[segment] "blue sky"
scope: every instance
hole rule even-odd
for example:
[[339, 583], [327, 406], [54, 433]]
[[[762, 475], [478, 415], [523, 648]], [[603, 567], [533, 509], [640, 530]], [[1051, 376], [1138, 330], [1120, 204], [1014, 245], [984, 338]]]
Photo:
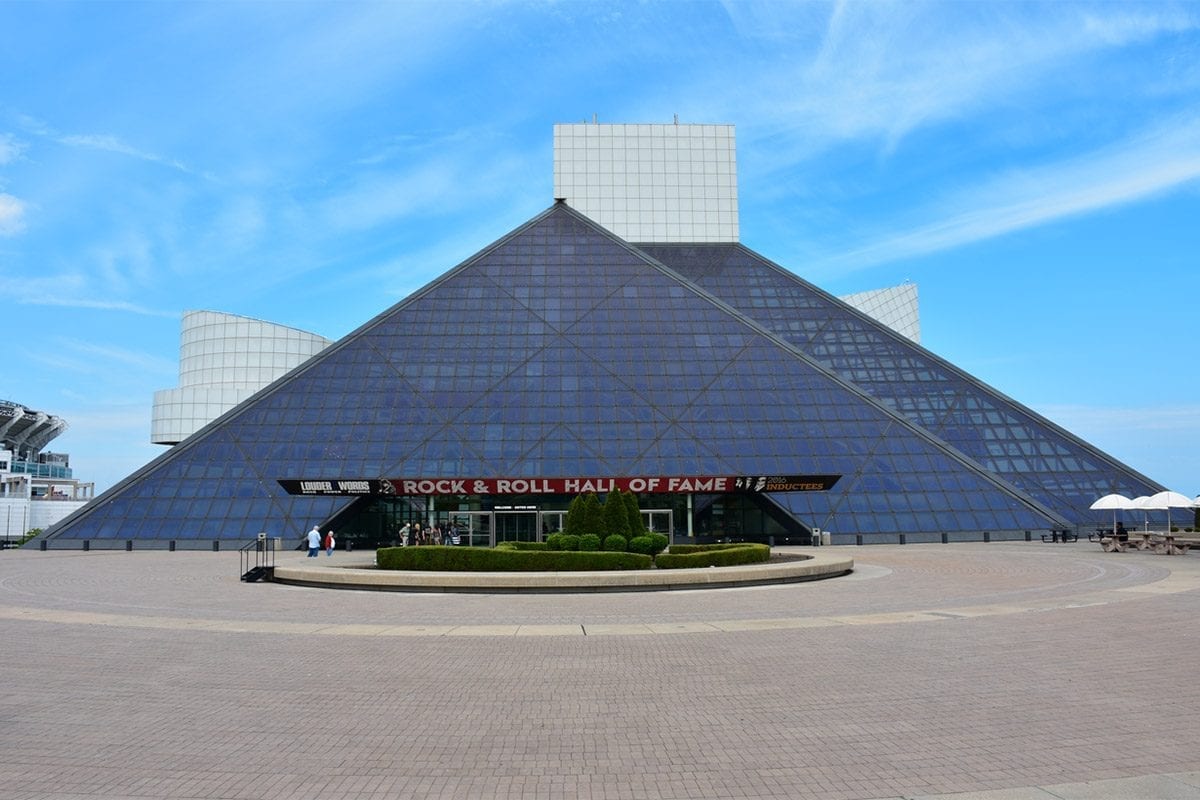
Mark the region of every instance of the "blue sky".
[[1200, 491], [1200, 15], [1200, 3], [655, 3], [39, 3], [0, 2], [0, 292], [6, 333], [0, 359], [0, 396], [67, 418], [72, 426], [50, 448], [71, 453], [76, 474], [106, 488], [163, 450], [148, 443], [153, 390], [177, 386], [179, 315], [188, 309], [211, 309], [257, 317], [338, 338], [552, 204], [552, 125], [557, 122], [710, 122], [736, 125], [742, 242], [837, 295], [914, 281], [919, 285], [924, 345], [1156, 480], [1190, 496]]

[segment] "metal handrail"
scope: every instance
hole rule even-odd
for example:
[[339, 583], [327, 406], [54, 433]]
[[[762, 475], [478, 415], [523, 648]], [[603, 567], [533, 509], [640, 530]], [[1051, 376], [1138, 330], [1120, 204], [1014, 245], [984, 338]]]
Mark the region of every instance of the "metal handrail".
[[240, 576], [243, 581], [255, 580], [274, 571], [275, 557], [274, 543], [270, 541], [265, 533], [260, 533], [256, 539], [239, 548]]

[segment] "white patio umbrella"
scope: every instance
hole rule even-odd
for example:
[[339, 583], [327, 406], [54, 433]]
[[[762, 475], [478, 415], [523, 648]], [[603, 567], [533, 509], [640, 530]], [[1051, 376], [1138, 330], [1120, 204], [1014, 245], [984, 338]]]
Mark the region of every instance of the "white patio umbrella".
[[1164, 491], [1151, 496], [1144, 508], [1163, 510], [1167, 510], [1167, 531], [1170, 532], [1170, 508], [1192, 508], [1195, 504], [1193, 500], [1178, 492], [1170, 491]]
[[1135, 509], [1143, 510], [1144, 529], [1148, 531], [1148, 515], [1144, 512], [1150, 509], [1150, 496], [1140, 496], [1132, 500], [1132, 507]]
[[1134, 509], [1133, 500], [1122, 495], [1114, 493], [1103, 496], [1095, 501], [1089, 508], [1095, 510], [1106, 510], [1111, 509], [1113, 512], [1113, 529], [1117, 528], [1116, 515], [1117, 510]]

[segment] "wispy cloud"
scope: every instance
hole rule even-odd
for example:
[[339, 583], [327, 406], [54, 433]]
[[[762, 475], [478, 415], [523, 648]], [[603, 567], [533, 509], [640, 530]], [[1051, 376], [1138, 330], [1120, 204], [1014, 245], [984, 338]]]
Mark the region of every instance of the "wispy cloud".
[[165, 310], [149, 308], [138, 304], [116, 299], [106, 299], [95, 294], [95, 289], [86, 277], [78, 274], [63, 273], [55, 276], [39, 278], [17, 279], [0, 276], [0, 294], [9, 302], [21, 305], [107, 310], [125, 312], [146, 316], [174, 318], [179, 315], [179, 310]]
[[104, 362], [107, 369], [118, 365], [125, 368], [131, 368], [152, 373], [163, 373], [170, 374], [177, 371], [177, 364], [174, 360], [150, 354], [145, 352], [66, 337], [61, 337], [55, 340], [63, 350], [84, 357], [91, 362]]
[[0, 134], [0, 166], [7, 164], [13, 161], [24, 151], [25, 147], [22, 143], [18, 141], [10, 134]]
[[66, 145], [110, 152], [128, 156], [149, 162], [164, 165], [188, 174], [193, 172], [181, 162], [138, 149], [122, 141], [117, 136], [97, 134], [86, 134], [82, 135], [60, 135], [55, 137], [57, 141]]
[[843, 272], [937, 252], [1065, 218], [1133, 202], [1187, 185], [1200, 179], [1200, 117], [1174, 119], [1129, 140], [1067, 161], [1038, 168], [1012, 171], [985, 184], [944, 198], [924, 213], [939, 218], [906, 231], [885, 234], [874, 242], [814, 262], [813, 269]]
[[25, 229], [25, 220], [26, 204], [18, 198], [9, 194], [0, 193], [0, 236], [14, 236]]
[[1154, 407], [1103, 407], [1079, 405], [1051, 405], [1038, 408], [1040, 413], [1072, 429], [1112, 429], [1126, 432], [1149, 431], [1192, 431], [1200, 434], [1200, 405]]
[[[732, 96], [728, 116], [762, 120], [756, 131], [745, 130], [740, 143], [747, 148], [762, 148], [761, 169], [772, 170], [819, 158], [826, 149], [851, 141], [876, 140], [890, 153], [905, 136], [922, 127], [963, 118], [1057, 78], [1064, 67], [1094, 55], [1200, 27], [1200, 17], [1189, 7], [1098, 5], [1039, 6], [1036, 17], [1026, 16], [1024, 6], [1008, 4], [958, 4], [950, 15], [945, 4], [881, 3], [836, 3], [831, 8], [823, 40], [816, 44], [806, 40], [797, 43], [797, 57], [763, 72], [753, 59], [743, 84], [759, 86], [759, 91]], [[778, 40], [781, 30], [798, 30], [797, 36], [808, 37], [811, 26], [789, 25], [778, 17], [777, 4], [730, 3], [726, 6], [745, 37]], [[713, 79], [728, 83], [728, 75]]]
[[[148, 162], [163, 165], [192, 175], [192, 171], [180, 161], [140, 149], [111, 134], [70, 134], [57, 130], [46, 121], [28, 114], [19, 113], [15, 116], [21, 128], [29, 135], [53, 141], [66, 146], [115, 153]], [[5, 139], [0, 136], [0, 164], [4, 164]], [[12, 154], [18, 154], [24, 147], [13, 143], [10, 147], [18, 148]]]

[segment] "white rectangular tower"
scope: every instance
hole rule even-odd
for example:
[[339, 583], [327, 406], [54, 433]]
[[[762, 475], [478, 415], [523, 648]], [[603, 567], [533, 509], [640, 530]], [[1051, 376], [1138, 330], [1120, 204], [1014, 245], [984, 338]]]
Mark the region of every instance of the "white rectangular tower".
[[579, 123], [554, 125], [554, 195], [627, 241], [647, 243], [688, 242], [737, 242], [739, 235], [734, 125], [616, 124]]

